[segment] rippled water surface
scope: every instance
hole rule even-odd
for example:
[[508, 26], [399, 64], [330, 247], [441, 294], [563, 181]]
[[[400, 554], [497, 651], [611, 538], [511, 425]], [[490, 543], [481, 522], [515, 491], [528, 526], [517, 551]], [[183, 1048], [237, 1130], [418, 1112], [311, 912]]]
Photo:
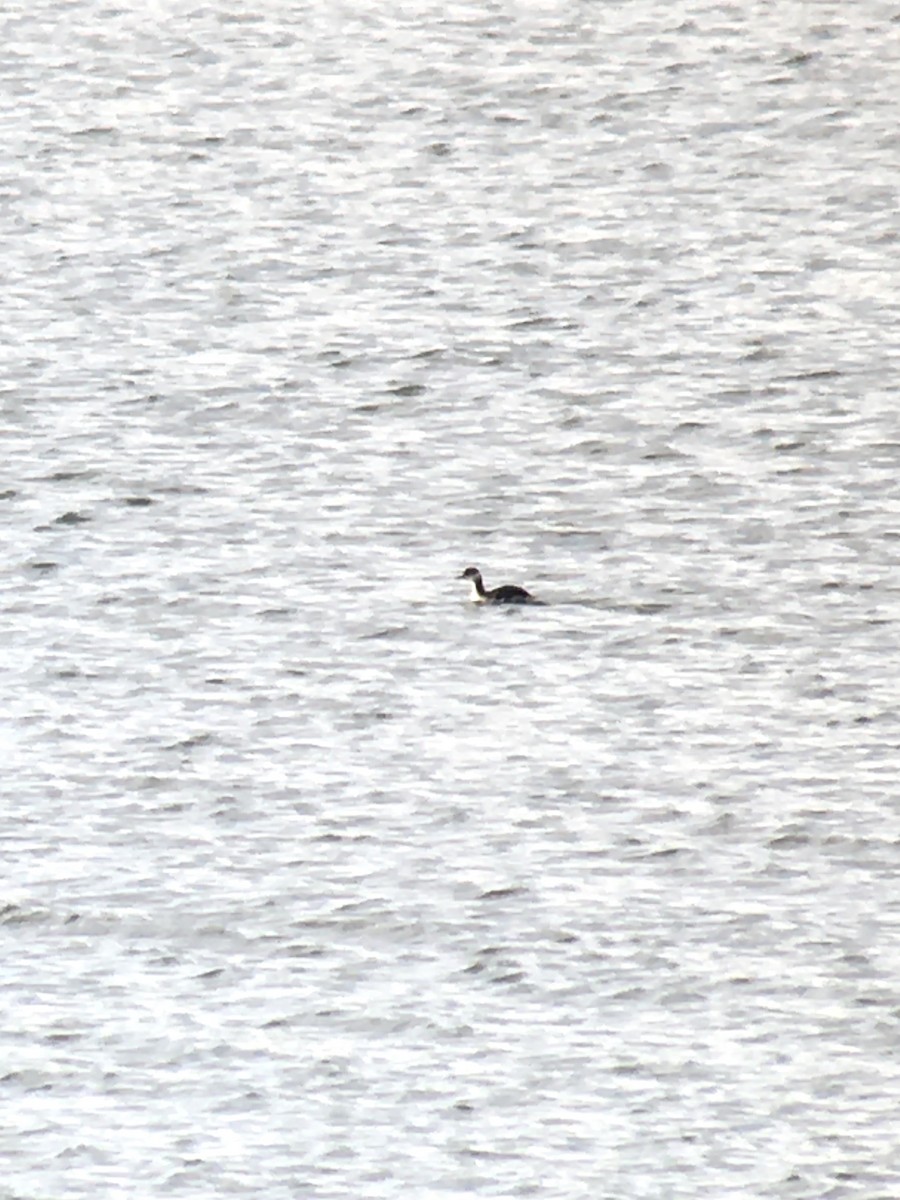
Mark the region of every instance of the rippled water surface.
[[[900, 15], [897, 3], [676, 3], [108, 5], [43, 3], [7, 6], [2, 19], [2, 513], [2, 1017], [3, 1200], [160, 1197], [373, 1200], [460, 1196], [573, 1200], [894, 1200], [900, 1195], [898, 574], [900, 481], [897, 95]], [[474, 562], [492, 585], [521, 582], [548, 605], [510, 610], [473, 607], [457, 575]]]

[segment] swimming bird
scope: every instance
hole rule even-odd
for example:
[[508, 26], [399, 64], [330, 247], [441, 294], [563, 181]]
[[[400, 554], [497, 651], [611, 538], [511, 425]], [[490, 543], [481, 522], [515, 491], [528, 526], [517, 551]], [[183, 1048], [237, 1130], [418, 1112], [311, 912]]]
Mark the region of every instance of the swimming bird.
[[463, 571], [459, 578], [471, 580], [473, 589], [472, 600], [478, 603], [501, 604], [511, 603], [516, 604], [542, 604], [543, 602], [535, 599], [528, 591], [521, 587], [514, 585], [506, 585], [490, 590], [485, 589], [481, 573], [477, 568], [470, 566]]

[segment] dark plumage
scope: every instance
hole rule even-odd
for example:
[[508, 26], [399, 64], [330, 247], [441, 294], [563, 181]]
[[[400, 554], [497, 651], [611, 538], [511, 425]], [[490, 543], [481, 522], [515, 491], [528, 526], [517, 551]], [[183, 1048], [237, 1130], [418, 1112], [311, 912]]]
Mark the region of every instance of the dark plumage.
[[542, 604], [523, 588], [515, 585], [506, 585], [490, 590], [485, 589], [480, 571], [476, 568], [470, 566], [463, 571], [460, 578], [471, 580], [473, 587], [473, 598], [475, 602], [498, 604]]

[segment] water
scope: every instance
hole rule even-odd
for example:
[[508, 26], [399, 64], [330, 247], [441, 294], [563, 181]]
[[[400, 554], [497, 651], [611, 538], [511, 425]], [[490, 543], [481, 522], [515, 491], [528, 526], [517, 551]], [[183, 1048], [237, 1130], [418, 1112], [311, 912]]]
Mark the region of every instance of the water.
[[[3, 1197], [448, 1197], [891, 1200], [897, 1195], [898, 584], [896, 69], [900, 14], [893, 4], [431, 5], [390, 6], [32, 6], [6, 10], [0, 60], [4, 89], [2, 441], [4, 446], [2, 1007]], [[474, 562], [491, 585], [520, 582], [550, 603], [524, 612], [474, 609], [455, 576]]]

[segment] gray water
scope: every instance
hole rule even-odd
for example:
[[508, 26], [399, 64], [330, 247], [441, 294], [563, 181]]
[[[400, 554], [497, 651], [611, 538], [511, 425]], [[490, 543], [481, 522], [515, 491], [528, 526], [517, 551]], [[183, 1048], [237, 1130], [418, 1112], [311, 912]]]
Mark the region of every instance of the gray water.
[[[898, 219], [900, 11], [896, 3], [630, 3], [66, 4], [7, 6], [2, 21], [2, 506], [6, 530], [2, 577], [2, 1200], [188, 1197], [379, 1200], [460, 1196], [578, 1200], [895, 1200], [900, 1193], [898, 1019], [898, 576], [900, 484]], [[473, 607], [456, 576], [473, 562], [493, 584], [524, 583], [548, 605], [516, 611]]]

